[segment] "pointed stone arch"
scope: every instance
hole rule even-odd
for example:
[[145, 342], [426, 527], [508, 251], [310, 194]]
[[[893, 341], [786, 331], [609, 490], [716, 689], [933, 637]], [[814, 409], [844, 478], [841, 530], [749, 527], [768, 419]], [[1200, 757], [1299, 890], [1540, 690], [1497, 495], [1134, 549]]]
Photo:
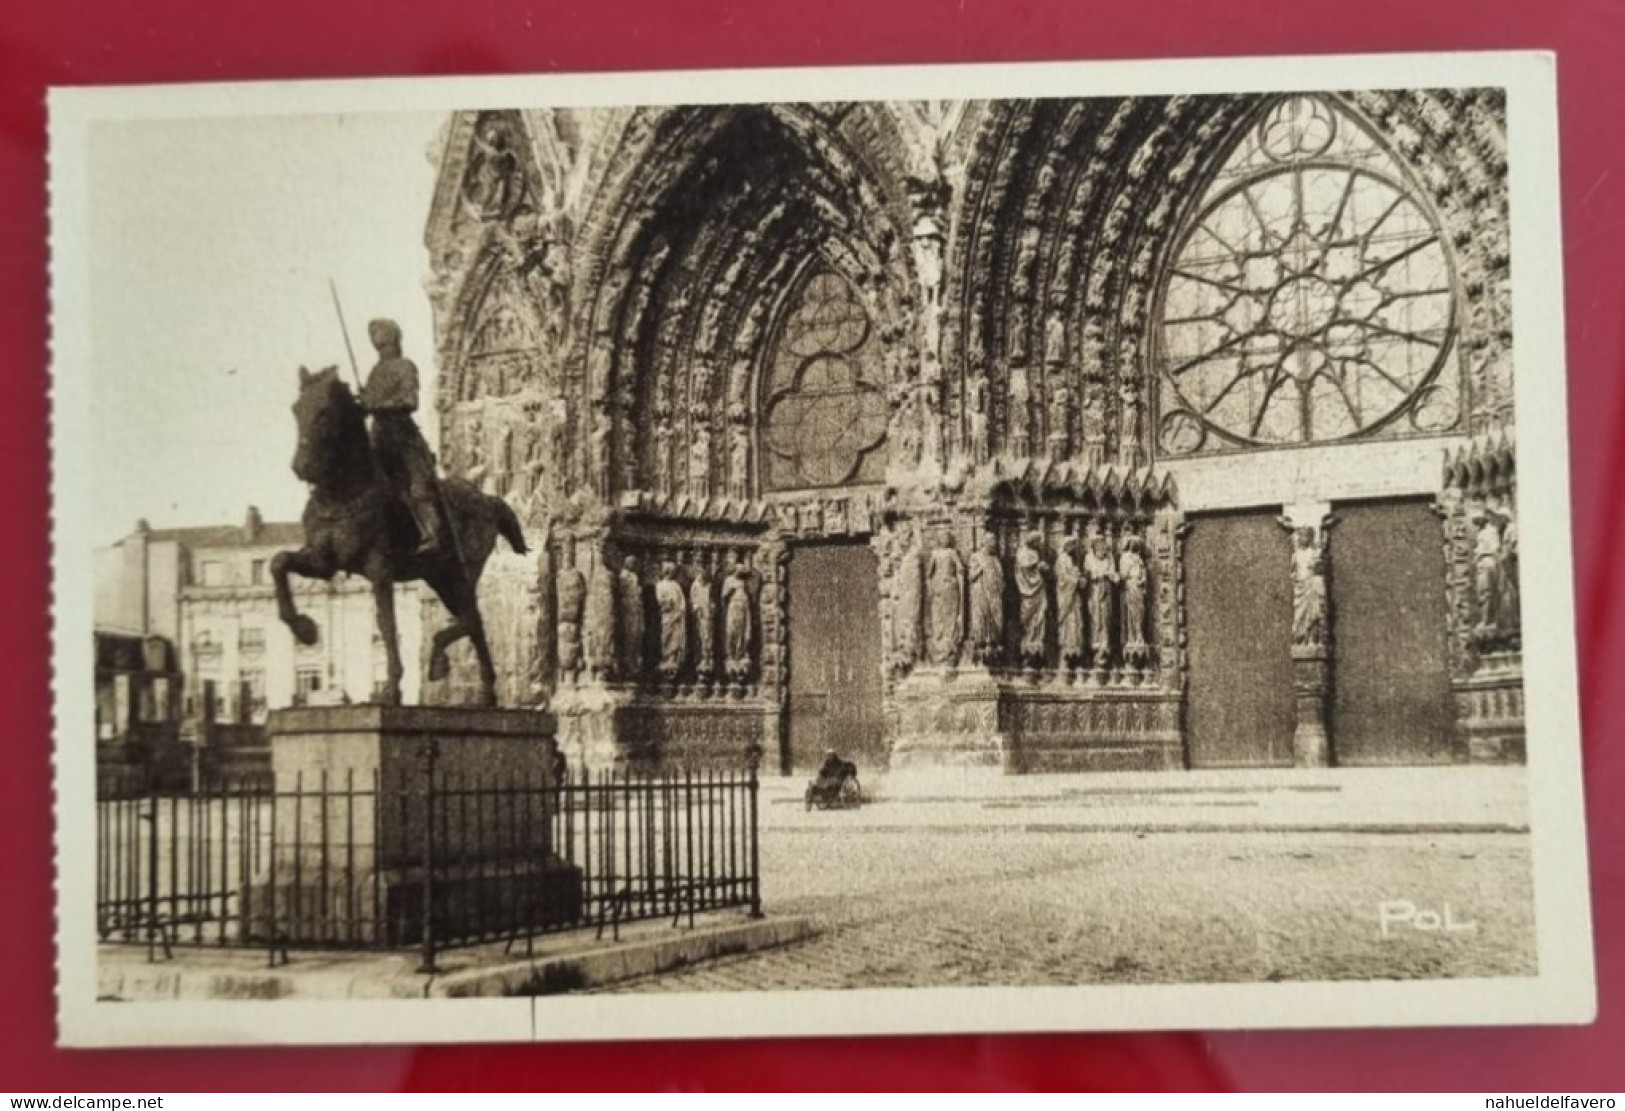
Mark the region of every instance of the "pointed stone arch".
[[642, 110], [626, 121], [620, 145], [643, 151], [636, 168], [595, 196], [582, 230], [590, 268], [576, 326], [582, 370], [578, 407], [588, 424], [573, 472], [603, 497], [634, 489], [669, 496], [680, 490], [695, 499], [755, 497], [754, 390], [759, 363], [792, 280], [815, 257], [850, 281], [879, 329], [902, 318], [911, 273], [890, 218], [896, 198], [826, 112], [791, 104]]

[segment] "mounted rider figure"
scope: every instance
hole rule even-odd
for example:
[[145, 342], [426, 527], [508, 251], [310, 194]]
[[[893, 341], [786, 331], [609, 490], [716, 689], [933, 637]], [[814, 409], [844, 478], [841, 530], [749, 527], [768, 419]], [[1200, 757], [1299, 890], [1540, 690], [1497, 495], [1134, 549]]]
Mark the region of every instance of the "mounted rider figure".
[[362, 409], [372, 417], [370, 436], [377, 463], [391, 488], [401, 493], [409, 506], [421, 540], [415, 554], [424, 555], [439, 549], [441, 539], [440, 496], [435, 460], [413, 417], [419, 402], [419, 373], [414, 363], [402, 355], [401, 328], [392, 320], [378, 319], [368, 323], [368, 336], [380, 358], [370, 372], [358, 398]]

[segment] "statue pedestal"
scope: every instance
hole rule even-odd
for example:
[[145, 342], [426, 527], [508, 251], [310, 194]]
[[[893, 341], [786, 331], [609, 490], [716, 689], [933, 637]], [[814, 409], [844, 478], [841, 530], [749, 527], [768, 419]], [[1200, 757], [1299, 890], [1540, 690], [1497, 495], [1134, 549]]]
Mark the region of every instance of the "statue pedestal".
[[1523, 763], [1526, 759], [1522, 661], [1520, 652], [1505, 652], [1481, 656], [1475, 671], [1469, 676], [1454, 683], [1457, 708], [1458, 759], [1471, 763]]
[[268, 717], [275, 799], [262, 832], [269, 842], [261, 868], [242, 896], [250, 935], [293, 943], [414, 945], [422, 937], [425, 907], [430, 905], [436, 935], [445, 940], [506, 933], [575, 921], [581, 913], [581, 870], [555, 856], [553, 828], [561, 799], [553, 775], [555, 721], [551, 714], [537, 711], [413, 707], [343, 706], [278, 710]]
[[1294, 765], [1298, 767], [1323, 768], [1330, 765], [1330, 748], [1326, 723], [1328, 694], [1330, 686], [1330, 659], [1328, 649], [1318, 645], [1299, 645], [1292, 648], [1296, 720], [1293, 739]]
[[999, 722], [1000, 689], [995, 679], [983, 668], [954, 669], [919, 667], [895, 686], [892, 700], [897, 711], [898, 727], [888, 766], [893, 771], [921, 768], [982, 768], [1000, 773], [1006, 769], [1007, 747]]

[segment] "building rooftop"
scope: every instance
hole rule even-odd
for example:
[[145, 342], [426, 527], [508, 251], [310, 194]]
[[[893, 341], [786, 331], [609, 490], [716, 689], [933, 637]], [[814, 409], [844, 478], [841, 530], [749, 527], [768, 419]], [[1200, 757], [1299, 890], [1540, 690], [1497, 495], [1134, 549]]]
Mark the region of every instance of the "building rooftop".
[[137, 523], [136, 534], [144, 534], [149, 542], [174, 542], [185, 548], [278, 547], [296, 548], [302, 545], [304, 538], [302, 524], [298, 522], [263, 522], [256, 508], [250, 507], [244, 522], [239, 525], [217, 525], [159, 529], [152, 529], [143, 521]]

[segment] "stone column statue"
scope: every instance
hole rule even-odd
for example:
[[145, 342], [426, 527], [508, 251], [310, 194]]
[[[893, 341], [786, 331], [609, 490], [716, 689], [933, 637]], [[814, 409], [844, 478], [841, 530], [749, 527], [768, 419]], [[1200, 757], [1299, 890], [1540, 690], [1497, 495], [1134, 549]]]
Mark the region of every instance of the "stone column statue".
[[587, 668], [594, 678], [611, 678], [615, 669], [615, 586], [612, 575], [601, 558], [594, 565], [588, 580], [585, 608], [585, 647]]
[[722, 587], [722, 601], [724, 612], [724, 654], [726, 675], [731, 679], [740, 683], [749, 678], [751, 667], [751, 647], [753, 623], [753, 600], [749, 574], [736, 557], [730, 553], [728, 557], [728, 572]]
[[564, 546], [564, 562], [555, 577], [557, 608], [557, 641], [559, 666], [562, 673], [572, 678], [579, 674], [583, 667], [582, 623], [584, 615], [587, 590], [585, 578], [574, 565], [573, 546], [567, 542]]
[[677, 570], [675, 562], [665, 561], [661, 566], [654, 593], [659, 620], [659, 648], [658, 671], [662, 678], [668, 681], [675, 680], [686, 661], [688, 646], [688, 622], [687, 599], [681, 584], [677, 580]]
[[636, 557], [627, 556], [617, 581], [623, 667], [626, 679], [634, 681], [643, 676], [645, 660], [646, 622], [644, 591]]
[[1322, 647], [1326, 644], [1327, 622], [1323, 556], [1318, 532], [1314, 527], [1305, 526], [1295, 529], [1292, 558], [1293, 580], [1293, 644], [1302, 647]]
[[944, 535], [931, 554], [926, 579], [927, 596], [929, 601], [926, 655], [930, 663], [940, 666], [950, 666], [956, 663], [964, 635], [964, 565], [948, 536]]
[[1474, 595], [1477, 602], [1477, 619], [1475, 632], [1480, 642], [1492, 639], [1499, 630], [1498, 597], [1501, 587], [1503, 555], [1502, 533], [1494, 506], [1486, 505], [1484, 509], [1474, 515], [1473, 520], [1477, 527], [1474, 548]]
[[1148, 573], [1143, 550], [1145, 544], [1139, 536], [1131, 534], [1124, 538], [1122, 550], [1119, 558], [1118, 571], [1122, 584], [1122, 641], [1125, 660], [1131, 667], [1144, 664], [1150, 653], [1144, 634], [1146, 623], [1146, 604]]
[[1021, 635], [1020, 652], [1022, 661], [1030, 667], [1042, 667], [1046, 661], [1048, 613], [1048, 600], [1045, 581], [1048, 569], [1045, 564], [1040, 535], [1030, 532], [1023, 540], [1016, 557], [1015, 580], [1019, 601]]
[[1077, 666], [1085, 658], [1084, 613], [1081, 591], [1083, 575], [1075, 558], [1077, 543], [1075, 538], [1069, 537], [1062, 542], [1054, 567], [1056, 588], [1057, 632], [1059, 651], [1064, 665]]
[[1506, 641], [1506, 647], [1516, 650], [1521, 630], [1521, 606], [1517, 528], [1515, 517], [1509, 505], [1502, 514], [1503, 524], [1500, 537], [1501, 553], [1496, 611], [1499, 630]]
[[989, 452], [988, 428], [989, 386], [986, 374], [979, 368], [967, 379], [966, 386], [965, 406], [967, 411], [967, 436], [966, 453], [973, 464], [985, 461]]
[[714, 672], [715, 662], [715, 609], [713, 597], [713, 585], [709, 569], [701, 558], [697, 558], [693, 565], [692, 579], [689, 590], [689, 605], [693, 620], [696, 667], [697, 674], [702, 680], [710, 678]]
[[997, 538], [990, 534], [984, 537], [978, 550], [972, 557], [970, 571], [970, 639], [975, 659], [984, 665], [997, 662], [1003, 645], [1004, 615], [1003, 611], [1004, 573], [998, 552]]
[[1090, 540], [1088, 553], [1085, 558], [1084, 571], [1089, 583], [1090, 641], [1094, 665], [1098, 669], [1107, 668], [1110, 658], [1110, 632], [1112, 621], [1111, 611], [1113, 588], [1119, 577], [1116, 565], [1111, 556], [1109, 541], [1105, 535], [1097, 533]]
[[893, 643], [897, 664], [905, 670], [919, 659], [922, 618], [922, 554], [919, 548], [917, 534], [905, 524], [905, 531], [900, 539], [903, 545], [894, 573], [895, 590], [892, 617]]

